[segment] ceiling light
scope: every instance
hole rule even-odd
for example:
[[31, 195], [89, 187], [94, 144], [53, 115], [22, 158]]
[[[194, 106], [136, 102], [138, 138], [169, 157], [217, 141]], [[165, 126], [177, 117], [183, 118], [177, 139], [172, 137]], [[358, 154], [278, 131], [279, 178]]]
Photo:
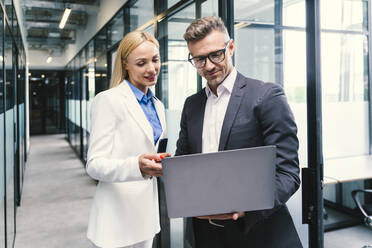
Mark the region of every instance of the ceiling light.
[[52, 61], [52, 56], [49, 55], [47, 58], [46, 62], [49, 63]]
[[64, 28], [68, 18], [71, 12], [71, 8], [66, 8], [63, 15], [59, 25], [59, 28], [62, 29]]
[[4, 61], [3, 60], [3, 56], [0, 56], [0, 62]]
[[43, 74], [42, 73], [41, 78], [45, 78], [45, 75]]

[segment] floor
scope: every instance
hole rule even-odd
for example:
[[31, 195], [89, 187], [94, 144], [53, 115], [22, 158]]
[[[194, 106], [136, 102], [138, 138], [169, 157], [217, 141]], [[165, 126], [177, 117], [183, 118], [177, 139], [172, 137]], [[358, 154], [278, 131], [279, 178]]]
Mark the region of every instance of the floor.
[[[95, 189], [95, 182], [86, 175], [84, 166], [74, 153], [63, 135], [57, 135], [31, 136], [29, 159], [27, 165], [21, 204], [17, 211], [17, 231], [15, 248], [64, 248], [68, 247], [79, 248], [86, 248], [91, 246], [86, 237], [87, 222], [90, 207]], [[372, 230], [361, 225], [334, 231], [326, 232], [324, 238], [324, 248], [360, 248], [368, 244], [372, 244]], [[171, 221], [172, 234], [171, 239], [172, 248], [182, 247], [182, 233], [175, 230], [182, 230], [182, 220], [175, 219]]]
[[356, 226], [328, 232], [325, 233], [324, 238], [324, 248], [361, 248], [366, 245], [371, 245], [372, 248], [372, 230], [363, 225], [358, 225], [360, 226]]
[[26, 170], [21, 205], [17, 211], [17, 230], [15, 248], [61, 248], [72, 247], [77, 248], [84, 247], [89, 247], [89, 242], [86, 237], [87, 224], [89, 211], [95, 189], [95, 182], [86, 175], [84, 167], [82, 163], [74, 153], [65, 139], [65, 135], [47, 135], [43, 136], [31, 136], [30, 152]]

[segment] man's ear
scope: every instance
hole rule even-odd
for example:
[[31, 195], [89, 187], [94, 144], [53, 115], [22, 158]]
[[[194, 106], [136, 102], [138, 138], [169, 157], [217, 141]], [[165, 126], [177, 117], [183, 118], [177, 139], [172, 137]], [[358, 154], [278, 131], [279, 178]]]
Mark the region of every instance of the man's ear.
[[233, 39], [231, 39], [230, 42], [228, 49], [231, 56], [233, 56], [235, 48], [235, 44]]

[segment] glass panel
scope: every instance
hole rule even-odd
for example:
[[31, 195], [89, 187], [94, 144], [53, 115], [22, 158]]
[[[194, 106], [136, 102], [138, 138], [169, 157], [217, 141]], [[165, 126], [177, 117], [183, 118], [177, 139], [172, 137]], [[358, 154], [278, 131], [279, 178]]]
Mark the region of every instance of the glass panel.
[[60, 84], [61, 76], [59, 72], [49, 72], [44, 72], [45, 78], [42, 79], [42, 86], [43, 94], [42, 98], [45, 98], [44, 101], [46, 100], [45, 109], [45, 122], [46, 128], [45, 133], [60, 133], [59, 127], [60, 129], [59, 123], [59, 119], [58, 117], [60, 113], [59, 106], [58, 106], [61, 95], [60, 88], [61, 88]]
[[[5, 248], [5, 240], [4, 236], [5, 230], [5, 211], [4, 206], [5, 192], [4, 183], [5, 179], [4, 174], [4, 165], [5, 167], [4, 158], [4, 146], [5, 148], [4, 139], [4, 135], [6, 135], [4, 124], [4, 112], [5, 108], [4, 103], [4, 80], [3, 78], [4, 74], [3, 59], [4, 61], [3, 45], [0, 45], [0, 166], [0, 185], [1, 183], [0, 190], [0, 234], [1, 232], [0, 239], [0, 246]], [[0, 44], [3, 44], [3, 36], [4, 32], [3, 27], [3, 14], [1, 9], [0, 11]]]
[[75, 134], [76, 124], [75, 126], [76, 120], [76, 116], [75, 111], [76, 113], [75, 106], [75, 97], [76, 93], [75, 91], [76, 77], [75, 79], [76, 72], [75, 74], [76, 68], [76, 57], [72, 62], [72, 75], [70, 86], [71, 93], [70, 96], [70, 104], [71, 128], [71, 144], [74, 148], [75, 144]]
[[8, 25], [6, 25], [5, 48], [5, 53], [6, 81], [5, 85], [6, 95], [5, 93], [6, 101], [6, 111], [5, 116], [6, 120], [6, 124], [5, 128], [6, 132], [6, 183], [7, 186], [6, 191], [7, 206], [6, 204], [7, 214], [7, 237], [8, 247], [12, 247], [13, 242], [15, 233], [15, 202], [14, 193], [15, 195], [14, 186], [14, 119], [14, 84], [13, 57], [13, 42], [12, 42], [10, 29]]
[[75, 78], [76, 80], [74, 86], [75, 96], [74, 94], [75, 110], [75, 150], [78, 151], [79, 154], [81, 154], [80, 146], [81, 142], [80, 143], [81, 135], [81, 97], [80, 93], [81, 91], [80, 87], [81, 87], [80, 75], [80, 71], [76, 69], [75, 74]]
[[121, 9], [113, 19], [108, 25], [108, 42], [109, 46], [116, 44], [119, 41], [123, 38], [124, 34], [124, 25], [123, 12]]
[[107, 48], [106, 30], [104, 28], [95, 38], [94, 43], [95, 49], [95, 94], [97, 94], [102, 91], [108, 89], [109, 85], [109, 83], [107, 79], [107, 58], [106, 54]]
[[[183, 38], [183, 35], [187, 27], [195, 17], [195, 5], [194, 3], [159, 23], [159, 38], [162, 61], [161, 77], [159, 81], [161, 84], [161, 98], [166, 107], [167, 127], [167, 131], [169, 140], [167, 149], [171, 153], [175, 153], [175, 145], [178, 138], [180, 118], [184, 102], [187, 96], [191, 95], [197, 91], [197, 75], [196, 71], [191, 64], [187, 62], [188, 50], [187, 45]], [[171, 247], [183, 247], [184, 234], [183, 225], [183, 219], [170, 219], [170, 226]], [[161, 217], [167, 219], [166, 215]]]
[[242, 0], [234, 1], [234, 12], [235, 22], [244, 22], [265, 23], [274, 23], [274, 0], [248, 1]]
[[[323, 129], [323, 150], [325, 159], [330, 158], [369, 154], [369, 137], [368, 110], [368, 45], [367, 36], [359, 34], [327, 33], [323, 32], [321, 37], [322, 51], [328, 51], [322, 53], [322, 85]], [[343, 139], [339, 138], [339, 133], [343, 133]], [[345, 130], [353, 130], [353, 132], [345, 132]]]
[[64, 82], [62, 81], [63, 75], [63, 71], [44, 71], [30, 70], [29, 84], [30, 86], [30, 99], [31, 109], [30, 107], [31, 134], [52, 134], [64, 132], [63, 117], [63, 113], [60, 104], [64, 104], [63, 90]]
[[[301, 7], [302, 1], [289, 1], [284, 1], [284, 6], [275, 6], [275, 3], [279, 4], [283, 1], [234, 1], [235, 15], [235, 65], [238, 71], [246, 76], [266, 82], [282, 83], [297, 124], [298, 130], [298, 136], [300, 144], [299, 157], [301, 167], [307, 167], [307, 141], [306, 88], [306, 36], [304, 31], [295, 31], [283, 29], [275, 29], [275, 26], [265, 25], [260, 24], [274, 24], [276, 10], [283, 8], [283, 23], [285, 19], [288, 25], [292, 25], [292, 20], [298, 17], [294, 16], [293, 11], [289, 6], [299, 4], [296, 10], [302, 13], [301, 19], [304, 19], [304, 9]], [[301, 241], [304, 246], [308, 243], [308, 227], [302, 224], [302, 217], [301, 206], [302, 202], [300, 189], [291, 197], [287, 203], [289, 209]], [[305, 24], [300, 21], [297, 20], [296, 26]], [[251, 24], [255, 21], [255, 25]]]
[[[87, 152], [88, 148], [87, 131], [87, 106], [88, 94], [88, 90], [89, 72], [87, 67], [81, 69], [81, 98], [80, 102], [81, 104], [81, 125], [82, 145], [81, 149], [82, 149], [81, 153], [84, 160], [86, 160]], [[92, 72], [94, 76], [94, 69]]]
[[275, 48], [274, 31], [273, 29], [257, 28], [252, 28], [246, 27], [235, 29], [235, 43], [236, 41], [235, 60], [237, 69], [245, 76], [266, 81], [275, 82]]
[[167, 4], [168, 8], [172, 7], [174, 5], [181, 0], [166, 0], [167, 2]]
[[[283, 79], [285, 92], [296, 121], [298, 131], [297, 135], [299, 140], [299, 157], [300, 167], [307, 167], [307, 116], [306, 93], [307, 78], [306, 75], [306, 33], [302, 31], [283, 30]], [[289, 208], [297, 230], [303, 245], [308, 244], [308, 226], [302, 224], [302, 210], [301, 206], [302, 202], [301, 196], [302, 188], [300, 188], [290, 199], [287, 203], [288, 207]]]
[[143, 0], [138, 0], [134, 5], [130, 7], [129, 11], [130, 15], [130, 31], [132, 31], [143, 25], [154, 17], [154, 10], [153, 1]]
[[284, 26], [288, 26], [305, 27], [306, 25], [306, 19], [305, 4], [305, 0], [284, 0], [283, 3], [283, 19], [282, 21]]
[[209, 16], [218, 16], [218, 0], [207, 0], [209, 1], [204, 1], [201, 6], [202, 12], [201, 10], [202, 16], [202, 17]]
[[367, 11], [368, 1], [360, 0], [352, 0], [354, 1], [346, 0], [326, 0], [320, 1], [321, 27], [323, 29], [328, 29], [351, 30], [367, 30]]
[[45, 132], [44, 127], [45, 129], [45, 117], [44, 110], [45, 104], [44, 99], [45, 101], [44, 90], [44, 79], [40, 76], [46, 74], [30, 71], [31, 75], [29, 78], [30, 84], [29, 82], [30, 88], [30, 131], [31, 135], [36, 134], [40, 134]]

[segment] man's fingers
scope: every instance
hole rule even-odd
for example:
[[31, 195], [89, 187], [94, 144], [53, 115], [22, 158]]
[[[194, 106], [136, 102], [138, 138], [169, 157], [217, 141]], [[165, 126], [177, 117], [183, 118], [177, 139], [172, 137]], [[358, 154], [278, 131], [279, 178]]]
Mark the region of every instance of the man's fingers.
[[237, 220], [239, 217], [239, 213], [233, 213], [232, 218], [234, 219], [232, 220]]
[[210, 217], [208, 216], [199, 216], [195, 218], [202, 219], [210, 219]]
[[234, 212], [234, 213], [223, 214], [213, 215], [203, 216], [199, 216], [196, 218], [202, 219], [206, 219], [225, 220], [230, 219], [237, 220], [242, 214], [238, 212]]

